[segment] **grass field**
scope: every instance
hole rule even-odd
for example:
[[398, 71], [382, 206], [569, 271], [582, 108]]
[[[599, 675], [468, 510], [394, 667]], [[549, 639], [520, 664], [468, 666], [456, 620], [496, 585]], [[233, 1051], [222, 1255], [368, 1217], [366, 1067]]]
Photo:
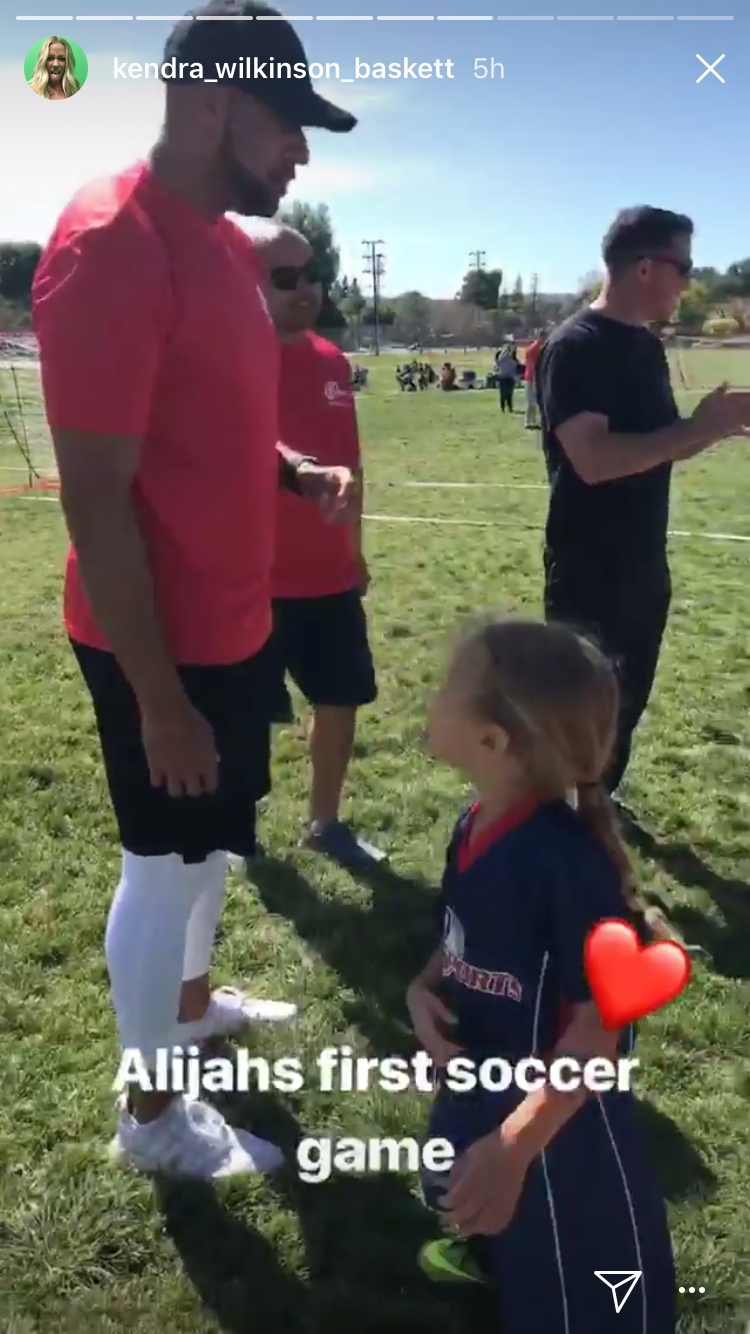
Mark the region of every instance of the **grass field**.
[[[64, 528], [55, 502], [40, 496], [0, 498], [0, 1015], [4, 1044], [0, 1129], [0, 1329], [5, 1334], [248, 1334], [268, 1325], [286, 1334], [420, 1334], [499, 1333], [491, 1306], [430, 1288], [415, 1271], [414, 1252], [435, 1231], [409, 1175], [336, 1176], [322, 1185], [302, 1184], [293, 1169], [279, 1179], [234, 1183], [213, 1194], [188, 1184], [162, 1188], [111, 1170], [105, 1161], [117, 1054], [103, 955], [103, 928], [120, 861], [90, 713], [59, 624]], [[259, 1038], [257, 1055], [303, 1054], [311, 1078], [300, 1095], [258, 1094], [226, 1100], [232, 1118], [292, 1148], [302, 1133], [341, 1136], [411, 1135], [423, 1127], [426, 1107], [417, 1095], [325, 1094], [313, 1088], [314, 1059], [322, 1047], [346, 1043], [375, 1056], [411, 1050], [403, 999], [405, 985], [430, 948], [430, 912], [449, 830], [466, 795], [455, 778], [426, 759], [421, 744], [425, 700], [438, 678], [445, 639], [466, 613], [487, 607], [540, 610], [540, 531], [546, 503], [537, 436], [499, 414], [494, 393], [400, 395], [390, 360], [381, 359], [359, 401], [368, 486], [366, 537], [373, 578], [369, 604], [381, 695], [363, 716], [351, 778], [351, 814], [364, 833], [390, 851], [391, 870], [367, 884], [295, 849], [308, 772], [299, 726], [279, 735], [274, 788], [261, 829], [273, 858], [248, 883], [232, 879], [217, 955], [216, 981], [245, 981], [260, 995], [292, 997], [302, 1005], [297, 1033]], [[738, 440], [683, 468], [676, 477], [672, 524], [673, 610], [653, 703], [640, 731], [626, 797], [642, 824], [634, 851], [644, 885], [691, 941], [707, 950], [683, 998], [642, 1025], [640, 1104], [670, 1207], [680, 1286], [706, 1287], [706, 1295], [682, 1296], [680, 1334], [744, 1334], [750, 1317], [750, 721], [750, 531], [748, 446]], [[710, 372], [695, 367], [696, 384], [742, 379], [713, 360]], [[14, 452], [0, 425], [0, 468]], [[428, 483], [472, 483], [462, 490]]]

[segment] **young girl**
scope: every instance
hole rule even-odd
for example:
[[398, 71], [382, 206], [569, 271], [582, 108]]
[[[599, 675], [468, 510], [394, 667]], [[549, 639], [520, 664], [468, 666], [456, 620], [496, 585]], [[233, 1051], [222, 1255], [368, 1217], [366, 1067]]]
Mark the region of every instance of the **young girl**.
[[[629, 919], [646, 939], [649, 933], [608, 797], [601, 784], [613, 751], [619, 702], [615, 674], [596, 648], [564, 627], [521, 621], [489, 623], [464, 639], [429, 714], [429, 743], [435, 755], [466, 775], [478, 792], [478, 802], [458, 823], [448, 850], [442, 897], [444, 943], [409, 989], [408, 1003], [416, 1035], [440, 1070], [459, 1053], [477, 1063], [496, 1056], [515, 1064], [527, 1056], [615, 1059], [632, 1049], [633, 1034], [607, 1034], [601, 1024], [584, 972], [584, 944], [595, 923], [608, 918]], [[420, 1262], [430, 1276], [492, 1282], [497, 1286], [503, 1334], [673, 1334], [675, 1327], [675, 1274], [664, 1204], [636, 1126], [631, 1093], [559, 1093], [550, 1084], [526, 1094], [514, 1085], [502, 1092], [451, 1090], [441, 1076], [430, 1120], [429, 1138], [447, 1138], [457, 1154], [449, 1177], [425, 1179], [425, 1194], [455, 1236], [427, 1245]], [[611, 1284], [637, 1271], [642, 1275], [618, 1312], [612, 1290], [594, 1271], [613, 1271]], [[577, 810], [566, 799], [575, 789]]]

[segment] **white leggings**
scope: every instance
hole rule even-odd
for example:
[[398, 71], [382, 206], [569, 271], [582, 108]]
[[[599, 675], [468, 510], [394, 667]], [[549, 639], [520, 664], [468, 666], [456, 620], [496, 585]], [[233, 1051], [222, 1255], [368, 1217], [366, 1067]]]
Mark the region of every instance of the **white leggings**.
[[178, 1023], [181, 983], [205, 975], [209, 970], [215, 935], [224, 900], [227, 864], [224, 852], [214, 852], [201, 864], [186, 864], [178, 854], [145, 858], [124, 851], [121, 878], [111, 908], [106, 929], [105, 948], [121, 1048], [139, 1050], [147, 1067], [153, 1069], [157, 1049], [184, 1046], [203, 1035], [201, 1022]]

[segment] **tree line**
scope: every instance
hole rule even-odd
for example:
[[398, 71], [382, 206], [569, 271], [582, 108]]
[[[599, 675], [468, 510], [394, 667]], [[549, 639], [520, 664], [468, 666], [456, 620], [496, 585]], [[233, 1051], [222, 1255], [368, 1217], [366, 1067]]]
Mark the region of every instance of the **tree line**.
[[[594, 271], [580, 280], [577, 293], [554, 295], [525, 290], [521, 275], [507, 287], [502, 269], [478, 266], [466, 271], [459, 291], [451, 298], [435, 300], [414, 289], [378, 302], [377, 320], [389, 341], [408, 346], [454, 345], [493, 346], [510, 335], [523, 336], [537, 328], [559, 322], [597, 294], [603, 279]], [[325, 204], [313, 205], [298, 200], [284, 211], [280, 217], [305, 235], [312, 246], [321, 275], [324, 297], [317, 328], [343, 346], [358, 347], [369, 341], [377, 317], [372, 298], [364, 293], [359, 279], [341, 273], [340, 251], [335, 239], [330, 213]], [[724, 271], [708, 266], [694, 270], [674, 319], [678, 332], [723, 337], [750, 331], [750, 257], [729, 265]], [[0, 243], [0, 331], [29, 328], [32, 280], [42, 249], [35, 242]]]

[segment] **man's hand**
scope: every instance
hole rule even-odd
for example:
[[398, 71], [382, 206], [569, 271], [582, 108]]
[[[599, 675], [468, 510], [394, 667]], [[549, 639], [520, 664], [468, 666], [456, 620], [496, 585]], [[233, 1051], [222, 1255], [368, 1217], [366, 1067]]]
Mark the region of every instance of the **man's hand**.
[[730, 390], [726, 382], [702, 398], [694, 410], [690, 419], [697, 432], [713, 443], [717, 443], [733, 436], [746, 434], [750, 428], [750, 392]]
[[514, 1144], [503, 1139], [502, 1130], [498, 1129], [473, 1144], [455, 1164], [451, 1174], [448, 1193], [440, 1202], [443, 1221], [447, 1226], [456, 1228], [462, 1236], [481, 1235], [492, 1236], [504, 1231], [512, 1220], [524, 1185], [528, 1164]]
[[444, 1030], [456, 1024], [455, 1018], [436, 993], [432, 991], [417, 980], [412, 983], [407, 992], [407, 1005], [415, 1034], [422, 1047], [430, 1056], [437, 1069], [444, 1069], [452, 1057], [460, 1054], [461, 1048], [449, 1039]]
[[305, 462], [297, 470], [300, 492], [304, 497], [317, 501], [327, 521], [334, 523], [350, 523], [358, 518], [359, 502], [359, 489], [356, 477], [352, 470], [342, 466], [326, 467]]
[[208, 723], [185, 697], [167, 711], [142, 712], [141, 731], [152, 783], [156, 787], [165, 787], [171, 797], [198, 796], [216, 791], [219, 779], [219, 762], [214, 735]]

